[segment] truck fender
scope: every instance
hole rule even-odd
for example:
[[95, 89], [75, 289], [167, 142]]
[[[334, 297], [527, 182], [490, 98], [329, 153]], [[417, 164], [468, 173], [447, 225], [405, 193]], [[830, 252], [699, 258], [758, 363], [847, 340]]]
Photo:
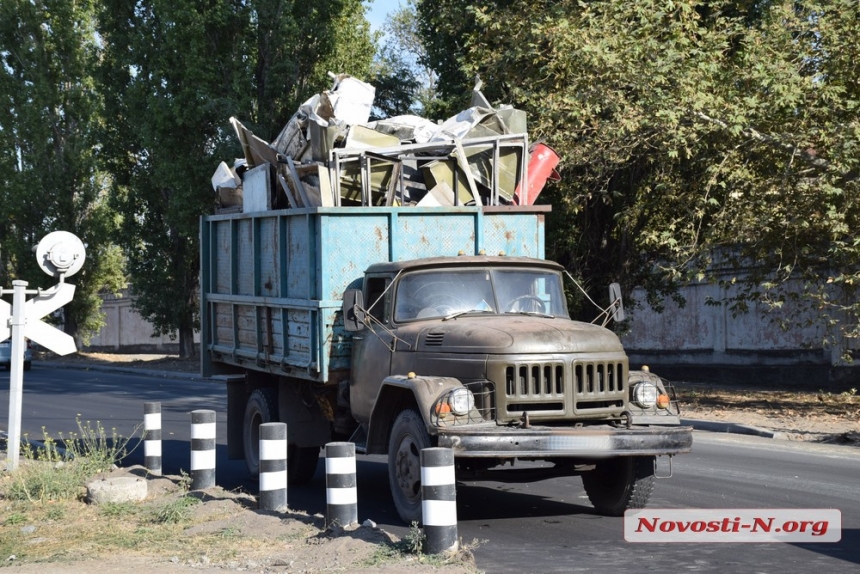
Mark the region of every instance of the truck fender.
[[411, 374], [406, 376], [397, 375], [386, 378], [380, 387], [369, 422], [367, 449], [367, 454], [386, 454], [388, 446], [388, 435], [392, 424], [397, 415], [406, 408], [413, 408], [421, 415], [427, 429], [431, 436], [436, 434], [430, 422], [431, 410], [436, 399], [444, 393], [454, 388], [464, 387], [457, 378], [448, 377], [418, 376]]

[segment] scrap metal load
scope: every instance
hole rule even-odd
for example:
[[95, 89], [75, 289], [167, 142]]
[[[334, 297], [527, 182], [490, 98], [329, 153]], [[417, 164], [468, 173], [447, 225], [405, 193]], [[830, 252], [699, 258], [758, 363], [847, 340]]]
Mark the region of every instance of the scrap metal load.
[[418, 206], [531, 205], [548, 179], [558, 179], [556, 153], [545, 144], [528, 145], [526, 113], [509, 106], [492, 107], [476, 85], [469, 108], [439, 124], [417, 116], [400, 116], [369, 122], [376, 88], [347, 75], [333, 76], [334, 86], [304, 102], [271, 144], [256, 136], [235, 118], [230, 119], [245, 155], [231, 167], [222, 161], [212, 179], [220, 212], [246, 212], [290, 208], [357, 206]]

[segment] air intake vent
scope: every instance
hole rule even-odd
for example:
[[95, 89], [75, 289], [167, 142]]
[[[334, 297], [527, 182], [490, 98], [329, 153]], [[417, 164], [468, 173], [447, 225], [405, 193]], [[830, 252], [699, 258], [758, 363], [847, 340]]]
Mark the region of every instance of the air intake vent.
[[446, 333], [428, 333], [425, 337], [425, 346], [442, 346], [445, 334]]

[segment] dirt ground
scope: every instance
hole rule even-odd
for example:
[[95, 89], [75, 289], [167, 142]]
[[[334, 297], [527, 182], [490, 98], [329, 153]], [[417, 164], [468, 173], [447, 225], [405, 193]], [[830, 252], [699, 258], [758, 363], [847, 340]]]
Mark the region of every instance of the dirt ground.
[[[13, 566], [16, 573], [43, 573], [125, 572], [154, 567], [165, 573], [219, 570], [261, 572], [414, 572], [471, 573], [476, 571], [469, 549], [446, 561], [409, 552], [409, 543], [370, 524], [350, 529], [326, 530], [323, 517], [290, 512], [276, 513], [259, 512], [252, 496], [216, 488], [196, 496], [200, 502], [189, 509], [187, 516], [173, 528], [171, 540], [148, 534], [150, 528], [141, 517], [149, 514], [145, 508], [163, 507], [186, 495], [182, 490], [183, 477], [149, 478], [149, 497], [131, 516], [106, 517], [104, 512], [78, 500], [65, 514], [70, 520], [51, 520], [51, 508], [38, 509], [26, 522], [19, 524], [0, 523], [0, 537], [24, 537], [29, 556], [0, 556], [1, 566]], [[860, 448], [860, 397], [855, 390], [835, 394], [812, 388], [787, 391], [724, 387], [680, 382], [675, 384], [683, 418], [738, 423], [779, 431], [784, 439], [846, 444], [846, 448]], [[199, 373], [199, 363], [168, 355], [127, 355], [80, 353], [62, 358], [37, 357], [37, 361], [57, 361], [189, 373]], [[15, 512], [8, 501], [0, 498], [0, 517]], [[114, 474], [145, 474], [142, 468], [117, 469]], [[101, 530], [110, 531], [112, 536], [90, 537]], [[0, 480], [11, 480], [7, 472]]]
[[[469, 574], [477, 572], [470, 549], [479, 542], [463, 541], [460, 551], [449, 556], [428, 556], [416, 551], [414, 542], [384, 531], [371, 522], [348, 528], [327, 528], [323, 515], [310, 516], [287, 509], [281, 512], [261, 512], [253, 495], [216, 488], [188, 494], [183, 488], [188, 476], [151, 477], [143, 467], [119, 468], [104, 476], [136, 476], [147, 481], [148, 497], [144, 502], [101, 508], [81, 500], [41, 503], [15, 502], [3, 496], [14, 478], [10, 473], [0, 471], [0, 567], [11, 567], [10, 572], [82, 574], [92, 572], [117, 573], [151, 569], [169, 574], [196, 571], [231, 571], [309, 573], [336, 572], [368, 574], [374, 572]], [[43, 361], [121, 365], [125, 367], [191, 373], [199, 372], [198, 363], [163, 355], [122, 355], [80, 353], [62, 358], [35, 356], [34, 369]], [[154, 525], [151, 517], [191, 497], [197, 499], [187, 508], [176, 508], [176, 522]], [[415, 529], [409, 535], [421, 535]]]
[[787, 390], [755, 389], [688, 383], [676, 383], [683, 418], [727, 422], [749, 425], [781, 433], [780, 437], [787, 440], [820, 442], [851, 445], [860, 448], [860, 395], [856, 389], [835, 393], [812, 387]]
[[[438, 572], [446, 574], [469, 574], [477, 572], [469, 548], [447, 557], [432, 557], [411, 552], [408, 543], [370, 523], [345, 529], [325, 527], [324, 518], [291, 511], [267, 512], [258, 510], [255, 498], [247, 494], [226, 491], [219, 487], [188, 493], [180, 476], [149, 477], [142, 466], [115, 470], [94, 480], [103, 480], [119, 476], [131, 476], [147, 482], [148, 497], [143, 502], [97, 505], [78, 500], [52, 501], [41, 503], [16, 502], [0, 497], [0, 540], [0, 566], [10, 567], [10, 572], [33, 573], [69, 573], [155, 571], [170, 573], [197, 571], [232, 571], [302, 573], [341, 572], [369, 574], [373, 572]], [[0, 473], [0, 492], [6, 492], [13, 478], [9, 473]], [[22, 460], [22, 471], [26, 464], [36, 464]]]

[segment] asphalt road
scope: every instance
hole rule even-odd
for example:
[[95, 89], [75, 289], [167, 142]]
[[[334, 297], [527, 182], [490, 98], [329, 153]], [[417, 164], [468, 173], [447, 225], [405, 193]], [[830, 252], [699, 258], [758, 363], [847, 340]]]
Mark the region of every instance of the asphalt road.
[[[622, 519], [601, 517], [593, 513], [577, 477], [522, 484], [467, 482], [458, 484], [458, 528], [463, 541], [482, 540], [475, 553], [479, 568], [487, 572], [682, 572], [860, 572], [860, 448], [849, 446], [825, 446], [696, 431], [693, 453], [675, 458], [672, 478], [658, 481], [650, 507], [657, 508], [838, 508], [842, 513], [842, 541], [828, 544], [637, 544], [624, 542]], [[219, 434], [217, 484], [227, 488], [242, 488], [254, 492], [257, 485], [246, 477], [243, 462], [226, 460], [225, 435], [225, 388], [217, 383], [141, 376], [98, 371], [66, 370], [36, 366], [25, 377], [22, 427], [32, 439], [41, 437], [43, 426], [53, 435], [77, 430], [76, 420], [97, 422], [128, 437], [141, 422], [144, 401], [162, 401], [165, 473], [175, 474], [189, 466], [190, 410], [216, 409]], [[398, 520], [388, 492], [384, 457], [359, 457], [359, 519], [371, 518], [384, 528], [402, 536], [408, 531]], [[308, 486], [290, 488], [289, 507], [317, 514], [326, 510], [322, 464]], [[7, 430], [8, 372], [0, 372], [0, 430]], [[142, 464], [142, 449], [135, 450], [127, 461], [132, 464]]]

